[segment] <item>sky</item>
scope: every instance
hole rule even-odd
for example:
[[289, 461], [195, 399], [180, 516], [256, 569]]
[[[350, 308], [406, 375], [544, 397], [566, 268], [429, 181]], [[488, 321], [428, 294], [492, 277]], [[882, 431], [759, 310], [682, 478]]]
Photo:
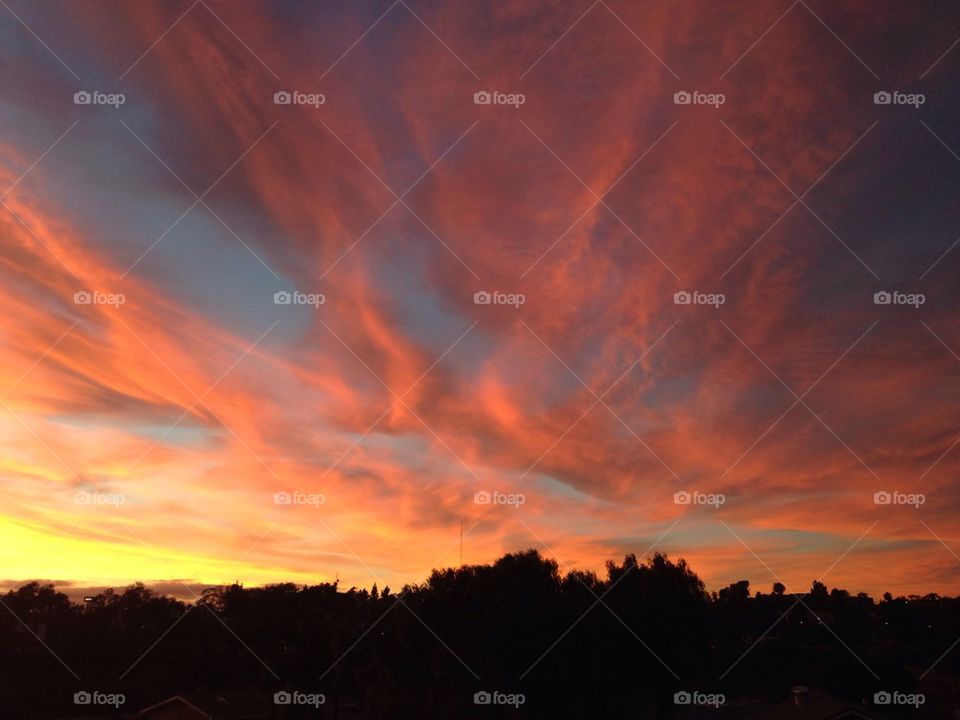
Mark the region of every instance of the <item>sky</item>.
[[359, 0], [355, 2], [5, 2], [0, 15], [0, 590], [43, 578], [77, 594], [142, 581], [187, 599], [209, 584], [340, 581], [343, 587], [420, 583], [438, 566], [491, 562], [503, 553], [535, 547], [567, 571], [659, 551], [688, 561], [712, 590], [747, 577], [755, 589], [807, 590], [813, 580], [870, 594], [960, 594], [957, 473], [960, 462], [960, 291], [960, 164], [958, 11], [944, 3], [714, 2]]

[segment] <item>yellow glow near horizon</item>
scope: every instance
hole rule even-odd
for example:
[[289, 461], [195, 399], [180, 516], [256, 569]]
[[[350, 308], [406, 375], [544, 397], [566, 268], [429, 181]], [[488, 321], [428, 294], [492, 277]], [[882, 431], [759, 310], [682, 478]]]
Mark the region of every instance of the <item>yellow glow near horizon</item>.
[[[4, 569], [4, 580], [13, 585], [10, 581], [36, 579], [72, 581], [82, 578], [80, 582], [92, 586], [124, 587], [137, 579], [147, 583], [179, 579], [198, 584], [227, 584], [239, 579], [244, 583], [257, 585], [284, 581], [314, 584], [327, 581], [326, 577], [277, 568], [267, 568], [243, 562], [196, 556], [163, 548], [133, 544], [108, 543], [49, 534], [0, 515], [0, 564]], [[190, 595], [186, 587], [179, 595]]]

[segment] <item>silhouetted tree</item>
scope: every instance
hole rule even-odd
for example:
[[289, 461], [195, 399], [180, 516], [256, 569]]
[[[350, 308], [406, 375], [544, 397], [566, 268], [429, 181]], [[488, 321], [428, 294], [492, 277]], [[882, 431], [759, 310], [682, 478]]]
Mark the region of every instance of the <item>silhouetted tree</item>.
[[178, 693], [248, 689], [269, 696], [280, 687], [326, 694], [330, 716], [352, 703], [370, 718], [491, 717], [490, 709], [472, 704], [477, 690], [525, 693], [528, 701], [512, 717], [671, 717], [675, 711], [672, 694], [680, 688], [717, 689], [732, 697], [782, 698], [797, 682], [827, 689], [856, 703], [880, 688], [861, 660], [890, 686], [908, 690], [915, 681], [909, 670], [940, 656], [938, 674], [960, 678], [960, 656], [945, 652], [944, 640], [960, 636], [960, 600], [932, 594], [895, 598], [885, 592], [883, 603], [816, 581], [801, 605], [777, 582], [770, 593], [751, 597], [749, 580], [736, 581], [710, 596], [688, 564], [659, 553], [642, 562], [633, 553], [607, 565], [605, 576], [573, 569], [561, 575], [557, 563], [532, 550], [504, 555], [493, 564], [434, 570], [426, 581], [393, 594], [388, 587], [342, 590], [336, 582], [303, 587], [289, 583], [250, 588], [237, 584], [206, 590], [189, 603], [160, 595], [139, 583], [120, 591], [106, 590], [78, 606], [49, 584], [29, 583], [4, 595], [0, 619], [0, 717], [39, 719], [76, 715], [71, 696], [79, 688], [126, 693], [126, 712]]

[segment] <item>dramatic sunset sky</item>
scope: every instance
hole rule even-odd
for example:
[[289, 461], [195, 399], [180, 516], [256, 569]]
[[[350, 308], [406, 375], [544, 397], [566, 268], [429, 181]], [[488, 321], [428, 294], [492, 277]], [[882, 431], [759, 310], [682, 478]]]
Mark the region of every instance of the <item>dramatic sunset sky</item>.
[[[960, 593], [960, 448], [960, 247], [959, 11], [945, 4], [794, 2], [471, 1], [241, 2], [4, 2], [0, 25], [0, 590], [41, 578], [77, 592], [141, 580], [183, 597], [211, 583], [324, 582], [338, 576], [345, 587], [421, 582], [432, 568], [458, 564], [461, 522], [465, 564], [533, 546], [569, 568], [603, 569], [604, 561], [660, 550], [687, 559], [712, 590], [745, 577], [764, 591], [777, 579], [799, 592], [816, 578], [857, 592]], [[923, 306], [874, 304], [874, 292], [923, 293]], [[474, 304], [478, 290], [523, 294], [520, 306]], [[922, 106], [874, 104], [877, 91], [923, 94]], [[722, 306], [675, 304], [677, 291], [724, 294]], [[722, 506], [675, 504], [679, 491], [724, 494]], [[924, 494], [921, 506], [874, 504], [880, 491]], [[123, 105], [74, 104], [76, 92], [123, 93]], [[477, 91], [523, 94], [523, 105], [474, 104]], [[323, 294], [320, 306], [274, 304], [274, 292]], [[524, 495], [520, 507], [473, 502], [482, 490]], [[723, 94], [721, 106], [674, 103], [680, 91]], [[323, 94], [324, 104], [275, 104], [278, 91]], [[81, 291], [124, 296], [123, 305], [76, 303]], [[324, 497], [323, 504], [276, 504], [277, 491]]]

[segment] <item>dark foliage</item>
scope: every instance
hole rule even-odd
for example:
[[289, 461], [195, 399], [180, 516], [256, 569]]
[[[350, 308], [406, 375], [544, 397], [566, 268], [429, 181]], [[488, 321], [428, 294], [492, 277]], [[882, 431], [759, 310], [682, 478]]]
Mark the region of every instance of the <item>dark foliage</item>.
[[[643, 563], [630, 554], [619, 564], [608, 562], [605, 579], [581, 570], [562, 576], [555, 562], [531, 551], [506, 555], [493, 564], [434, 571], [422, 586], [343, 591], [335, 584], [300, 586], [285, 584], [249, 589], [236, 585], [206, 592], [192, 604], [161, 596], [138, 584], [118, 593], [107, 591], [78, 606], [54, 588], [33, 583], [4, 595], [0, 627], [0, 718], [51, 718], [78, 715], [72, 693], [82, 689], [125, 693], [127, 713], [178, 693], [258, 690], [268, 695], [285, 688], [325, 694], [325, 717], [349, 706], [369, 718], [573, 717], [621, 718], [672, 717], [674, 691], [693, 688], [737, 697], [782, 698], [795, 683], [813, 686], [857, 703], [880, 688], [916, 688], [916, 668], [928, 668], [960, 635], [960, 600], [932, 596], [875, 600], [815, 583], [808, 594], [791, 595], [777, 582], [770, 593], [751, 593], [748, 581], [741, 581], [710, 595], [687, 563], [658, 555]], [[525, 702], [520, 709], [474, 705], [474, 693], [482, 690], [524, 694]], [[940, 676], [960, 675], [959, 653], [948, 653], [936, 667]], [[277, 717], [297, 716], [281, 707]]]

